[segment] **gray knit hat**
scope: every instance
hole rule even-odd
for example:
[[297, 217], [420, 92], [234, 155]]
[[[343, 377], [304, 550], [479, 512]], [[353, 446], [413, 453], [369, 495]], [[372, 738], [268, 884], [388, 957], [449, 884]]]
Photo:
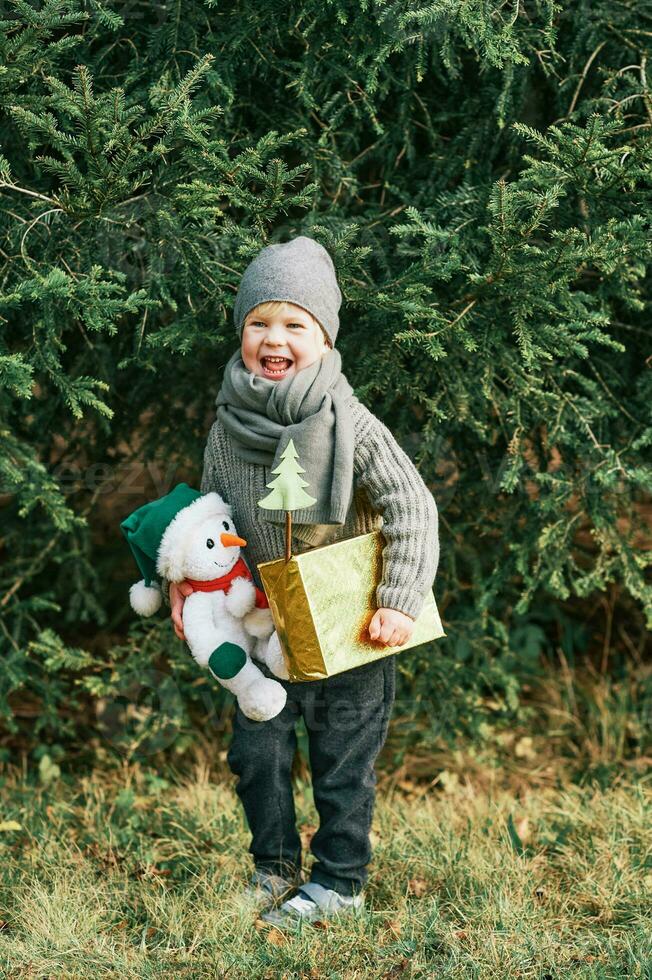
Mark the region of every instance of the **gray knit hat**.
[[270, 245], [262, 249], [244, 270], [234, 305], [234, 321], [237, 333], [241, 339], [243, 325], [247, 315], [258, 304], [274, 300], [290, 302], [300, 306], [312, 314], [324, 328], [334, 346], [339, 326], [338, 313], [342, 298], [337, 282], [334, 265], [328, 251], [315, 240], [306, 236], [297, 236], [288, 242]]

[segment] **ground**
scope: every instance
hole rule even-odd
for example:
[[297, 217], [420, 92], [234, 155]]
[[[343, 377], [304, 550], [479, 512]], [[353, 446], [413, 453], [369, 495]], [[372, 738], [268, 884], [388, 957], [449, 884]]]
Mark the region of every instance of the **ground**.
[[[649, 778], [626, 776], [601, 789], [598, 784], [519, 787], [518, 792], [455, 777], [425, 788], [381, 779], [373, 833], [374, 855], [368, 891], [368, 910], [359, 922], [307, 928], [295, 938], [265, 928], [238, 895], [249, 873], [248, 835], [231, 780], [201, 761], [186, 775], [127, 764], [71, 778], [41, 769], [40, 782], [11, 767], [4, 770], [0, 832], [0, 971], [9, 978], [201, 978], [205, 977], [254, 978], [474, 978], [478, 980], [652, 977], [652, 789]], [[308, 844], [315, 820], [309, 784], [298, 779], [297, 803], [304, 844]]]

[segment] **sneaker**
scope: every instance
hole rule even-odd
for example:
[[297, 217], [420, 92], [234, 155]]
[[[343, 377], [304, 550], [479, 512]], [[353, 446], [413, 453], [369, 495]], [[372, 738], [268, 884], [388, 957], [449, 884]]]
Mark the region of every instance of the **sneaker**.
[[297, 895], [286, 900], [277, 908], [270, 909], [261, 916], [263, 921], [278, 928], [294, 928], [303, 922], [323, 921], [344, 915], [360, 912], [364, 907], [364, 897], [361, 892], [355, 896], [345, 896], [316, 882], [310, 881], [298, 887]]
[[297, 883], [277, 875], [261, 870], [255, 870], [247, 886], [240, 894], [244, 900], [253, 904], [258, 911], [264, 911], [285, 898], [297, 887]]

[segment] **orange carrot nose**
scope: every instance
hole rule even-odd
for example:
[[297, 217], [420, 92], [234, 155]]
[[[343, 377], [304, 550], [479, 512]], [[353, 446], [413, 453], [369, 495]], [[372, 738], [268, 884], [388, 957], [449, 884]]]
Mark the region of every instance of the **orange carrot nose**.
[[243, 538], [229, 533], [222, 533], [220, 536], [221, 543], [226, 547], [237, 546], [244, 547], [248, 543]]

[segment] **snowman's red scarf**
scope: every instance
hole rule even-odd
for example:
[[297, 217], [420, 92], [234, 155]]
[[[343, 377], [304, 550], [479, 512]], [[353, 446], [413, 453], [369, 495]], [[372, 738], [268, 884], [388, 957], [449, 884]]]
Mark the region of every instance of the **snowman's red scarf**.
[[[220, 590], [228, 592], [233, 580], [240, 577], [253, 581], [252, 575], [243, 558], [241, 556], [234, 566], [229, 572], [222, 576], [217, 578], [205, 581], [186, 578], [185, 582], [191, 586], [194, 591], [208, 592]], [[254, 585], [256, 596], [255, 604], [256, 608], [269, 608], [269, 604], [265, 593]]]

